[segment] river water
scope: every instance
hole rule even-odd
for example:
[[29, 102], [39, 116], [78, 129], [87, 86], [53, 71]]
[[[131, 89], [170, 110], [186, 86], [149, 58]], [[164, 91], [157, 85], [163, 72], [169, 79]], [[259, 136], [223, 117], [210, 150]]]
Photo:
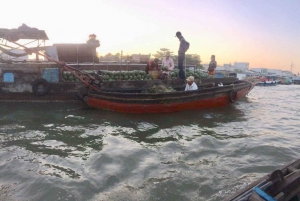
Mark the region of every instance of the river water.
[[136, 115], [89, 109], [81, 104], [50, 103], [45, 104], [29, 103], [0, 103], [0, 200], [16, 201], [23, 200], [43, 201], [64, 200], [88, 200], [92, 201], [109, 200], [117, 201], [156, 200], [166, 201], [213, 200], [221, 200], [273, 170], [299, 157], [300, 149], [300, 85], [280, 85], [269, 87], [256, 87], [243, 99], [228, 107], [223, 108], [162, 114]]

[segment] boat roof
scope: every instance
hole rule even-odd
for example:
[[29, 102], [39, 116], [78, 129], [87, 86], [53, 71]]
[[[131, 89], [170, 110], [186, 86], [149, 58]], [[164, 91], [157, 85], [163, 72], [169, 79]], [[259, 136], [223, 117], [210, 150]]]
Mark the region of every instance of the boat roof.
[[16, 35], [18, 39], [28, 39], [45, 40], [49, 40], [47, 35], [45, 31], [43, 30], [39, 30], [35, 28], [19, 29], [21, 28], [15, 29], [10, 29], [0, 28], [0, 38], [9, 39], [11, 38], [9, 37], [16, 37]]

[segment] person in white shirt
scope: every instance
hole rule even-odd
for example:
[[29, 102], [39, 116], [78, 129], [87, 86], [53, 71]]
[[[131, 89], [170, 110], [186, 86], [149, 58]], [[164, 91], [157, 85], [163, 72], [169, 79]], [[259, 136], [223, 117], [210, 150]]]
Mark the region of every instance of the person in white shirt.
[[186, 80], [187, 80], [187, 82], [186, 86], [185, 91], [196, 90], [198, 89], [198, 87], [194, 81], [194, 77], [193, 76], [189, 76]]
[[167, 57], [163, 58], [161, 68], [163, 71], [160, 77], [160, 79], [164, 79], [168, 76], [170, 71], [174, 70], [174, 62], [172, 58], [170, 57], [170, 53], [168, 52], [167, 51], [166, 56]]

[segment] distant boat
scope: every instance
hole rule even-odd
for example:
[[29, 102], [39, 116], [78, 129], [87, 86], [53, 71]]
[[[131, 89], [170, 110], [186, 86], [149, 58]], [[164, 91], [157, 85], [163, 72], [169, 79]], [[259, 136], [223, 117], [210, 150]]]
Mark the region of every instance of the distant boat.
[[293, 82], [291, 78], [287, 77], [281, 77], [280, 80], [279, 84], [288, 85], [293, 84]]
[[260, 78], [260, 82], [256, 85], [261, 86], [276, 86], [279, 81], [279, 79], [278, 81], [275, 77], [271, 76], [263, 76], [261, 77]]
[[300, 84], [300, 77], [297, 77], [293, 79], [293, 83], [296, 84]]

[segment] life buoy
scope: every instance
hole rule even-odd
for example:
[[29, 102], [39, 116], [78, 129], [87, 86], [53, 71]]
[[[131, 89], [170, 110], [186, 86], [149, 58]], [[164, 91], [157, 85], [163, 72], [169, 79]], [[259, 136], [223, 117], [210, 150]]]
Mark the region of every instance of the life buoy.
[[237, 92], [233, 89], [234, 90], [230, 90], [229, 93], [229, 98], [230, 102], [234, 103], [236, 100], [237, 96]]
[[50, 84], [47, 80], [43, 79], [39, 79], [35, 80], [32, 86], [32, 88], [33, 92], [40, 96], [43, 96], [47, 94], [50, 90]]

